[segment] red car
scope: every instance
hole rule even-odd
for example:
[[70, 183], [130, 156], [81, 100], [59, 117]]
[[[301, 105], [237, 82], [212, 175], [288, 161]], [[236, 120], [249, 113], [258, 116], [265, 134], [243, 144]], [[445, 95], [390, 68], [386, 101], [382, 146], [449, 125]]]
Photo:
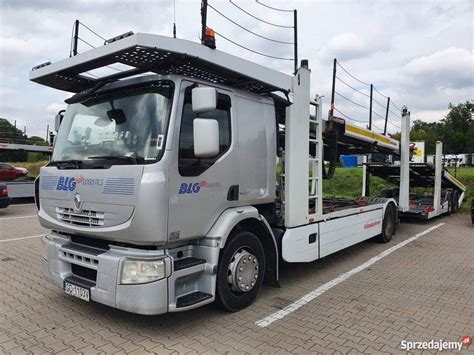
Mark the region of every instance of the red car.
[[9, 164], [5, 163], [0, 163], [0, 182], [3, 181], [11, 181], [16, 179], [22, 177], [26, 176], [28, 174], [28, 170], [24, 168], [17, 168]]

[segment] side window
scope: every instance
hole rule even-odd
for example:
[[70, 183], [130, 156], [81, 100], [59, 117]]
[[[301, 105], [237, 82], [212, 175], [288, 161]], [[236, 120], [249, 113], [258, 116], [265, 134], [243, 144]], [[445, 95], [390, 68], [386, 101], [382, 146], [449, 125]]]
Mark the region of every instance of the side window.
[[[229, 95], [218, 93], [217, 109], [206, 113], [196, 114], [192, 111], [191, 92], [187, 89], [183, 110], [180, 133], [179, 146], [179, 173], [183, 176], [197, 176], [201, 174], [216, 162], [218, 158], [227, 151], [231, 143], [231, 119], [230, 115], [231, 105], [231, 101]], [[194, 156], [193, 127], [193, 119], [200, 117], [218, 120], [219, 128], [219, 153], [216, 157], [208, 158], [198, 158]]]

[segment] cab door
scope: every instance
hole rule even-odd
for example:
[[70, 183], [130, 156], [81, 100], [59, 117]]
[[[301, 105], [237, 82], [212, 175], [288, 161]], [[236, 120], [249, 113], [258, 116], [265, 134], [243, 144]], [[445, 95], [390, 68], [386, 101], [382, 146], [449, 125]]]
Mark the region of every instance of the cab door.
[[[221, 213], [227, 208], [238, 204], [239, 193], [238, 184], [238, 165], [237, 136], [235, 119], [234, 96], [232, 92], [218, 89], [217, 108], [210, 112], [195, 114], [192, 109], [191, 82], [183, 82], [180, 98], [178, 116], [173, 147], [175, 154], [169, 170], [169, 214], [168, 237], [169, 241], [178, 240], [184, 240], [206, 235]], [[216, 119], [219, 125], [219, 152], [215, 157], [205, 158], [197, 158], [194, 154], [193, 131], [193, 120], [196, 118]]]

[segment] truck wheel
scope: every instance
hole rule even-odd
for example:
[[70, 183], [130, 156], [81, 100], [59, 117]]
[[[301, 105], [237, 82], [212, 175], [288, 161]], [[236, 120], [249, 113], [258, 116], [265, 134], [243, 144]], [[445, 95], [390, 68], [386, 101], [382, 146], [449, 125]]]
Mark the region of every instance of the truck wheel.
[[217, 276], [216, 295], [216, 300], [219, 305], [228, 311], [235, 312], [248, 306], [255, 300], [263, 282], [265, 269], [265, 257], [263, 247], [259, 239], [253, 233], [246, 231], [241, 231], [232, 234], [220, 256]]
[[453, 213], [453, 195], [454, 194], [450, 193], [450, 197], [448, 199], [448, 208], [446, 214], [447, 215], [449, 216], [450, 215]]
[[391, 202], [387, 207], [384, 215], [382, 229], [382, 233], [374, 238], [376, 242], [383, 243], [388, 243], [392, 238], [395, 233], [396, 227], [396, 208]]
[[458, 210], [459, 206], [459, 201], [458, 203], [459, 195], [457, 191], [454, 191], [453, 194], [453, 199], [452, 208], [453, 212], [456, 212]]

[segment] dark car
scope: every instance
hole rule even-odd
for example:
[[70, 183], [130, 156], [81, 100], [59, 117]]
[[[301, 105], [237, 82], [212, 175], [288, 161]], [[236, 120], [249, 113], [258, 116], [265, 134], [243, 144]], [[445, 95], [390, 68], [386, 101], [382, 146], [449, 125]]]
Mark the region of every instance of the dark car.
[[5, 181], [12, 181], [21, 177], [23, 177], [27, 175], [28, 174], [28, 170], [24, 168], [18, 168], [11, 165], [7, 163], [0, 163], [0, 182]]
[[6, 208], [10, 203], [10, 199], [8, 196], [8, 190], [6, 185], [1, 183], [0, 184], [0, 208]]

